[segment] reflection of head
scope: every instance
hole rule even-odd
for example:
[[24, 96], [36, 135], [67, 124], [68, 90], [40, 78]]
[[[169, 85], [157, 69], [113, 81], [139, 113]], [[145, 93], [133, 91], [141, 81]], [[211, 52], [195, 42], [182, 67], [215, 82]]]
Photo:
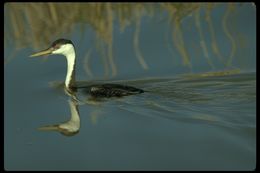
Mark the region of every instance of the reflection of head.
[[75, 130], [63, 128], [62, 129], [60, 125], [57, 130], [57, 131], [66, 136], [73, 136], [77, 134], [78, 132], [79, 134], [79, 129], [73, 129]]
[[70, 131], [66, 129], [59, 128], [59, 130], [58, 131], [62, 134], [66, 136], [73, 136], [77, 134], [78, 132], [79, 134], [79, 130], [75, 131]]
[[38, 128], [38, 130], [47, 131], [55, 131], [59, 132], [63, 135], [68, 136], [73, 136], [77, 134], [78, 132], [79, 134], [79, 129], [77, 130], [72, 130], [64, 128], [61, 128], [60, 125], [48, 125], [50, 126], [45, 126]]

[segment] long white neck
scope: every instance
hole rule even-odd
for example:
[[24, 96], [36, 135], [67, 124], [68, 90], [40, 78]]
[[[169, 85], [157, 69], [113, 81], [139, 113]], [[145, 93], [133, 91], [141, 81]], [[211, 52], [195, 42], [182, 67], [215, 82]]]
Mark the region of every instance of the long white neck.
[[66, 76], [65, 85], [67, 88], [70, 88], [75, 81], [75, 69], [76, 61], [75, 52], [74, 48], [71, 48], [70, 50], [65, 53], [67, 54], [63, 54], [66, 56], [67, 62], [67, 72]]
[[75, 80], [75, 66], [76, 62], [75, 51], [74, 46], [71, 44], [64, 44], [66, 45], [62, 45], [59, 49], [53, 51], [52, 53], [55, 54], [61, 54], [65, 56], [67, 60], [67, 72], [66, 76], [65, 85], [67, 89], [71, 89]]

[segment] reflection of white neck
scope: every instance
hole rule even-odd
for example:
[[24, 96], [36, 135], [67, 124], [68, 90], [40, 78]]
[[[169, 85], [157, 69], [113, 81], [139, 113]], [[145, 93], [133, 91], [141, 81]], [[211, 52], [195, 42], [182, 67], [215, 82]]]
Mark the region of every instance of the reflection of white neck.
[[65, 82], [65, 86], [68, 88], [70, 88], [70, 87], [74, 81], [75, 79], [75, 63], [76, 65], [75, 61], [76, 63], [75, 58], [75, 53], [74, 48], [70, 48], [72, 49], [68, 49], [70, 50], [65, 53], [67, 54], [63, 54], [66, 56], [67, 62], [67, 73]]
[[80, 126], [80, 119], [78, 110], [76, 101], [69, 100], [69, 102], [71, 113], [71, 119], [65, 123], [59, 125], [60, 128], [68, 130], [70, 132], [75, 132], [79, 130]]

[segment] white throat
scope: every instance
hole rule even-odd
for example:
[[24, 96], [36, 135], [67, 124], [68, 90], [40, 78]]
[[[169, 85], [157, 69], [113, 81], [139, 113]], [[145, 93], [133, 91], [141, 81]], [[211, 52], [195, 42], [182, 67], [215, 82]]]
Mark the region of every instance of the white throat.
[[59, 49], [53, 51], [53, 54], [61, 54], [65, 56], [67, 60], [67, 71], [65, 83], [66, 88], [70, 88], [75, 79], [75, 62], [76, 64], [75, 57], [75, 50], [73, 45], [71, 44], [64, 44], [66, 45], [62, 45]]
[[65, 85], [68, 89], [70, 85], [70, 84], [74, 78], [73, 74], [75, 69], [75, 53], [74, 48], [72, 52], [71, 50], [68, 54], [65, 55], [67, 60], [67, 72], [66, 76]]

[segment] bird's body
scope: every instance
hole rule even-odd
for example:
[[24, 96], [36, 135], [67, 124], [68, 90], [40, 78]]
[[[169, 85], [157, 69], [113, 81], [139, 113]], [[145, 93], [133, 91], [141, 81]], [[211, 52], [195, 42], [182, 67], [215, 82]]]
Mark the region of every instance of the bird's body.
[[105, 97], [120, 97], [137, 94], [142, 93], [145, 91], [131, 86], [116, 84], [95, 84], [83, 86], [78, 87], [75, 83], [76, 82], [75, 77], [76, 58], [75, 49], [73, 44], [70, 40], [64, 39], [59, 39], [52, 43], [51, 47], [47, 49], [31, 55], [31, 57], [46, 55], [53, 54], [60, 54], [65, 56], [67, 60], [67, 73], [65, 81], [65, 89], [69, 92], [73, 92], [78, 90], [79, 89], [84, 89], [85, 93], [91, 95], [91, 96], [96, 98]]
[[89, 94], [93, 97], [119, 97], [131, 95], [142, 93], [145, 92], [142, 90], [131, 86], [116, 84], [101, 84], [99, 85], [93, 85], [87, 86], [85, 92]]

